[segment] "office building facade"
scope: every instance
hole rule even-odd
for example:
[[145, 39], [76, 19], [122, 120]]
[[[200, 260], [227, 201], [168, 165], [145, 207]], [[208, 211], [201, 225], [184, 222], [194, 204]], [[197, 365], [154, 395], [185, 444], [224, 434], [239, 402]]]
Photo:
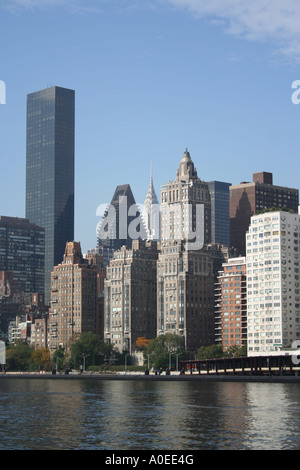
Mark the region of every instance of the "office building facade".
[[49, 305], [50, 295], [50, 281], [52, 268], [62, 260], [66, 242], [74, 240], [74, 120], [75, 94], [73, 90], [55, 86], [27, 95], [27, 123], [26, 146], [26, 217], [33, 223], [45, 228], [45, 302]]
[[98, 277], [98, 266], [91, 261], [83, 258], [79, 242], [69, 242], [66, 245], [63, 261], [54, 268], [51, 274], [51, 304], [49, 312], [49, 332], [48, 336], [49, 348], [52, 354], [60, 346], [69, 351], [70, 342], [77, 335], [89, 331], [96, 334], [97, 330], [97, 316], [99, 313], [98, 300], [99, 302], [98, 289], [99, 282]]
[[204, 244], [210, 243], [211, 239], [211, 207], [209, 186], [198, 177], [197, 171], [191, 158], [190, 153], [186, 149], [180, 162], [175, 179], [162, 186], [161, 191], [161, 241], [185, 240], [189, 241], [190, 249], [198, 249]]
[[206, 248], [196, 251], [186, 250], [185, 241], [174, 241], [161, 244], [160, 252], [157, 265], [157, 336], [168, 333], [172, 333], [184, 337], [186, 350], [192, 358], [200, 346], [211, 346], [214, 342], [214, 282], [213, 259]]
[[27, 220], [29, 219], [0, 216], [0, 271], [8, 271], [12, 273], [14, 283], [27, 294], [31, 294], [35, 292], [44, 293], [44, 268], [45, 264], [44, 260], [45, 252], [45, 229]]
[[172, 333], [182, 336], [185, 341], [185, 347], [190, 357], [194, 357], [199, 347], [211, 345], [214, 341], [214, 260], [208, 251], [207, 246], [211, 239], [211, 204], [208, 184], [200, 179], [189, 152], [186, 149], [179, 164], [175, 179], [161, 187], [161, 229], [160, 252], [157, 265], [157, 335]]
[[246, 257], [239, 257], [237, 258], [230, 258], [227, 263], [223, 263], [222, 269], [218, 274], [218, 279], [215, 288], [215, 331], [216, 343], [222, 346], [224, 351], [233, 346], [241, 347], [247, 344], [247, 302], [246, 279]]
[[230, 246], [230, 219], [229, 215], [230, 211], [229, 206], [229, 193], [230, 195], [229, 189], [232, 184], [224, 182], [216, 181], [212, 181], [207, 183], [209, 188], [210, 193], [211, 205], [211, 243], [216, 244], [221, 244], [228, 247]]
[[0, 335], [5, 338], [7, 334], [8, 330], [9, 322], [15, 319], [17, 313], [22, 311], [27, 302], [29, 301], [30, 295], [25, 293], [13, 280], [13, 273], [9, 271], [0, 271]]
[[243, 182], [238, 185], [230, 186], [230, 239], [231, 245], [239, 250], [239, 254], [245, 256], [246, 252], [245, 239], [245, 235], [249, 228], [251, 216], [266, 209], [272, 209], [279, 210], [283, 208], [289, 209], [296, 213], [298, 212], [299, 196], [299, 191], [296, 189], [273, 185], [273, 177], [272, 173], [265, 172], [253, 173], [253, 182]]
[[300, 341], [300, 276], [299, 272], [300, 254], [300, 215], [287, 212], [279, 211], [252, 216], [249, 230], [246, 235], [247, 253], [246, 259], [247, 271], [247, 332], [248, 356], [259, 355], [270, 355], [275, 352], [292, 347], [294, 341]]
[[31, 324], [30, 344], [35, 350], [40, 349], [47, 349], [48, 347], [48, 319], [45, 315], [44, 317], [40, 316], [41, 317], [34, 318], [32, 323]]
[[124, 246], [118, 251], [115, 252], [113, 258], [107, 268], [107, 274], [105, 282], [105, 310], [104, 337], [107, 342], [114, 345], [119, 352], [126, 350], [133, 355], [137, 348], [136, 343], [137, 337], [144, 337], [151, 339], [156, 337], [156, 274], [158, 253], [157, 242], [155, 241], [133, 240], [131, 249]]

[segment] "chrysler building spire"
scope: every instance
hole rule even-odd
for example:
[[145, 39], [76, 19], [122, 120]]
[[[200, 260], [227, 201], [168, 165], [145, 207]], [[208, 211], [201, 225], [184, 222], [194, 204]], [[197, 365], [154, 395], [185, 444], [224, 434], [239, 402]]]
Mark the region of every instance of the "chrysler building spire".
[[159, 204], [157, 196], [155, 192], [153, 181], [152, 170], [152, 165], [151, 163], [150, 176], [150, 182], [147, 194], [145, 200], [143, 210], [143, 218], [147, 235], [147, 239], [158, 240], [160, 231], [159, 230]]

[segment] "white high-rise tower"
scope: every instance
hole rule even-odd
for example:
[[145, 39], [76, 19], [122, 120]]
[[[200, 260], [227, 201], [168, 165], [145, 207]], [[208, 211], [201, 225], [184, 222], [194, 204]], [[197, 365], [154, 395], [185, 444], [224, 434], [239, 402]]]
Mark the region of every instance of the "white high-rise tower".
[[299, 271], [300, 227], [300, 215], [279, 210], [278, 212], [268, 212], [251, 217], [251, 223], [246, 236], [247, 292], [247, 335], [248, 355], [269, 355], [276, 351], [293, 347], [293, 343], [300, 340], [300, 275]]

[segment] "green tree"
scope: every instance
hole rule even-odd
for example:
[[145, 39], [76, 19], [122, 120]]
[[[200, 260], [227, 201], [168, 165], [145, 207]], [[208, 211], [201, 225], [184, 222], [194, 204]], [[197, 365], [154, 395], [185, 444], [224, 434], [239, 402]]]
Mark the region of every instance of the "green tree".
[[20, 371], [26, 371], [30, 370], [32, 362], [32, 358], [33, 348], [23, 341], [19, 339], [15, 344], [8, 347], [6, 351], [6, 366], [7, 370]]
[[247, 346], [245, 345], [241, 346], [233, 345], [235, 346], [230, 346], [226, 352], [226, 356], [229, 357], [243, 357], [247, 356]]
[[91, 365], [95, 365], [100, 362], [104, 360], [105, 357], [110, 358], [113, 352], [113, 346], [108, 344], [103, 341], [99, 340], [98, 336], [91, 332], [83, 332], [78, 340], [72, 343], [71, 348], [71, 355], [70, 366], [75, 368], [79, 368], [85, 366], [85, 370]]
[[213, 344], [213, 345], [205, 347], [203, 346], [199, 348], [197, 352], [196, 359], [200, 360], [201, 359], [211, 359], [224, 357], [224, 354], [222, 346]]
[[54, 366], [54, 370], [55, 369], [59, 371], [63, 370], [65, 367], [65, 350], [63, 347], [59, 346], [59, 347], [54, 353], [52, 357], [52, 362]]
[[201, 359], [213, 359], [225, 357], [236, 357], [247, 356], [247, 345], [240, 346], [234, 345], [227, 349], [229, 350], [224, 351], [221, 345], [214, 344], [206, 347], [200, 347], [197, 352], [196, 359], [200, 360]]
[[32, 352], [32, 363], [35, 369], [42, 370], [40, 369], [50, 370], [51, 366], [50, 356], [50, 352], [49, 349], [45, 348], [39, 348], [41, 349], [37, 349]]
[[167, 333], [167, 334], [159, 336], [149, 341], [149, 342], [145, 348], [144, 355], [144, 359], [146, 366], [153, 367], [156, 369], [169, 367], [169, 361], [173, 359], [172, 363], [175, 365], [176, 363], [176, 355], [178, 355], [178, 361], [184, 359], [185, 355], [184, 338], [180, 336], [171, 333]]
[[295, 212], [293, 210], [288, 208], [285, 206], [281, 207], [277, 207], [273, 206], [272, 208], [266, 208], [256, 212], [257, 215], [266, 213], [271, 212], [277, 212], [279, 211], [293, 213]]

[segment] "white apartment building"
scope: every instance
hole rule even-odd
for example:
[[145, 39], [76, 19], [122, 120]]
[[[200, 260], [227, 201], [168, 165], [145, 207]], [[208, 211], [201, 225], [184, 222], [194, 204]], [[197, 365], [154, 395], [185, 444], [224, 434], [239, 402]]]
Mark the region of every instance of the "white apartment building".
[[248, 356], [277, 354], [281, 350], [295, 347], [295, 341], [300, 341], [300, 279], [299, 275], [300, 215], [282, 211], [253, 215], [246, 237], [247, 300], [247, 323], [248, 337], [247, 342]]

